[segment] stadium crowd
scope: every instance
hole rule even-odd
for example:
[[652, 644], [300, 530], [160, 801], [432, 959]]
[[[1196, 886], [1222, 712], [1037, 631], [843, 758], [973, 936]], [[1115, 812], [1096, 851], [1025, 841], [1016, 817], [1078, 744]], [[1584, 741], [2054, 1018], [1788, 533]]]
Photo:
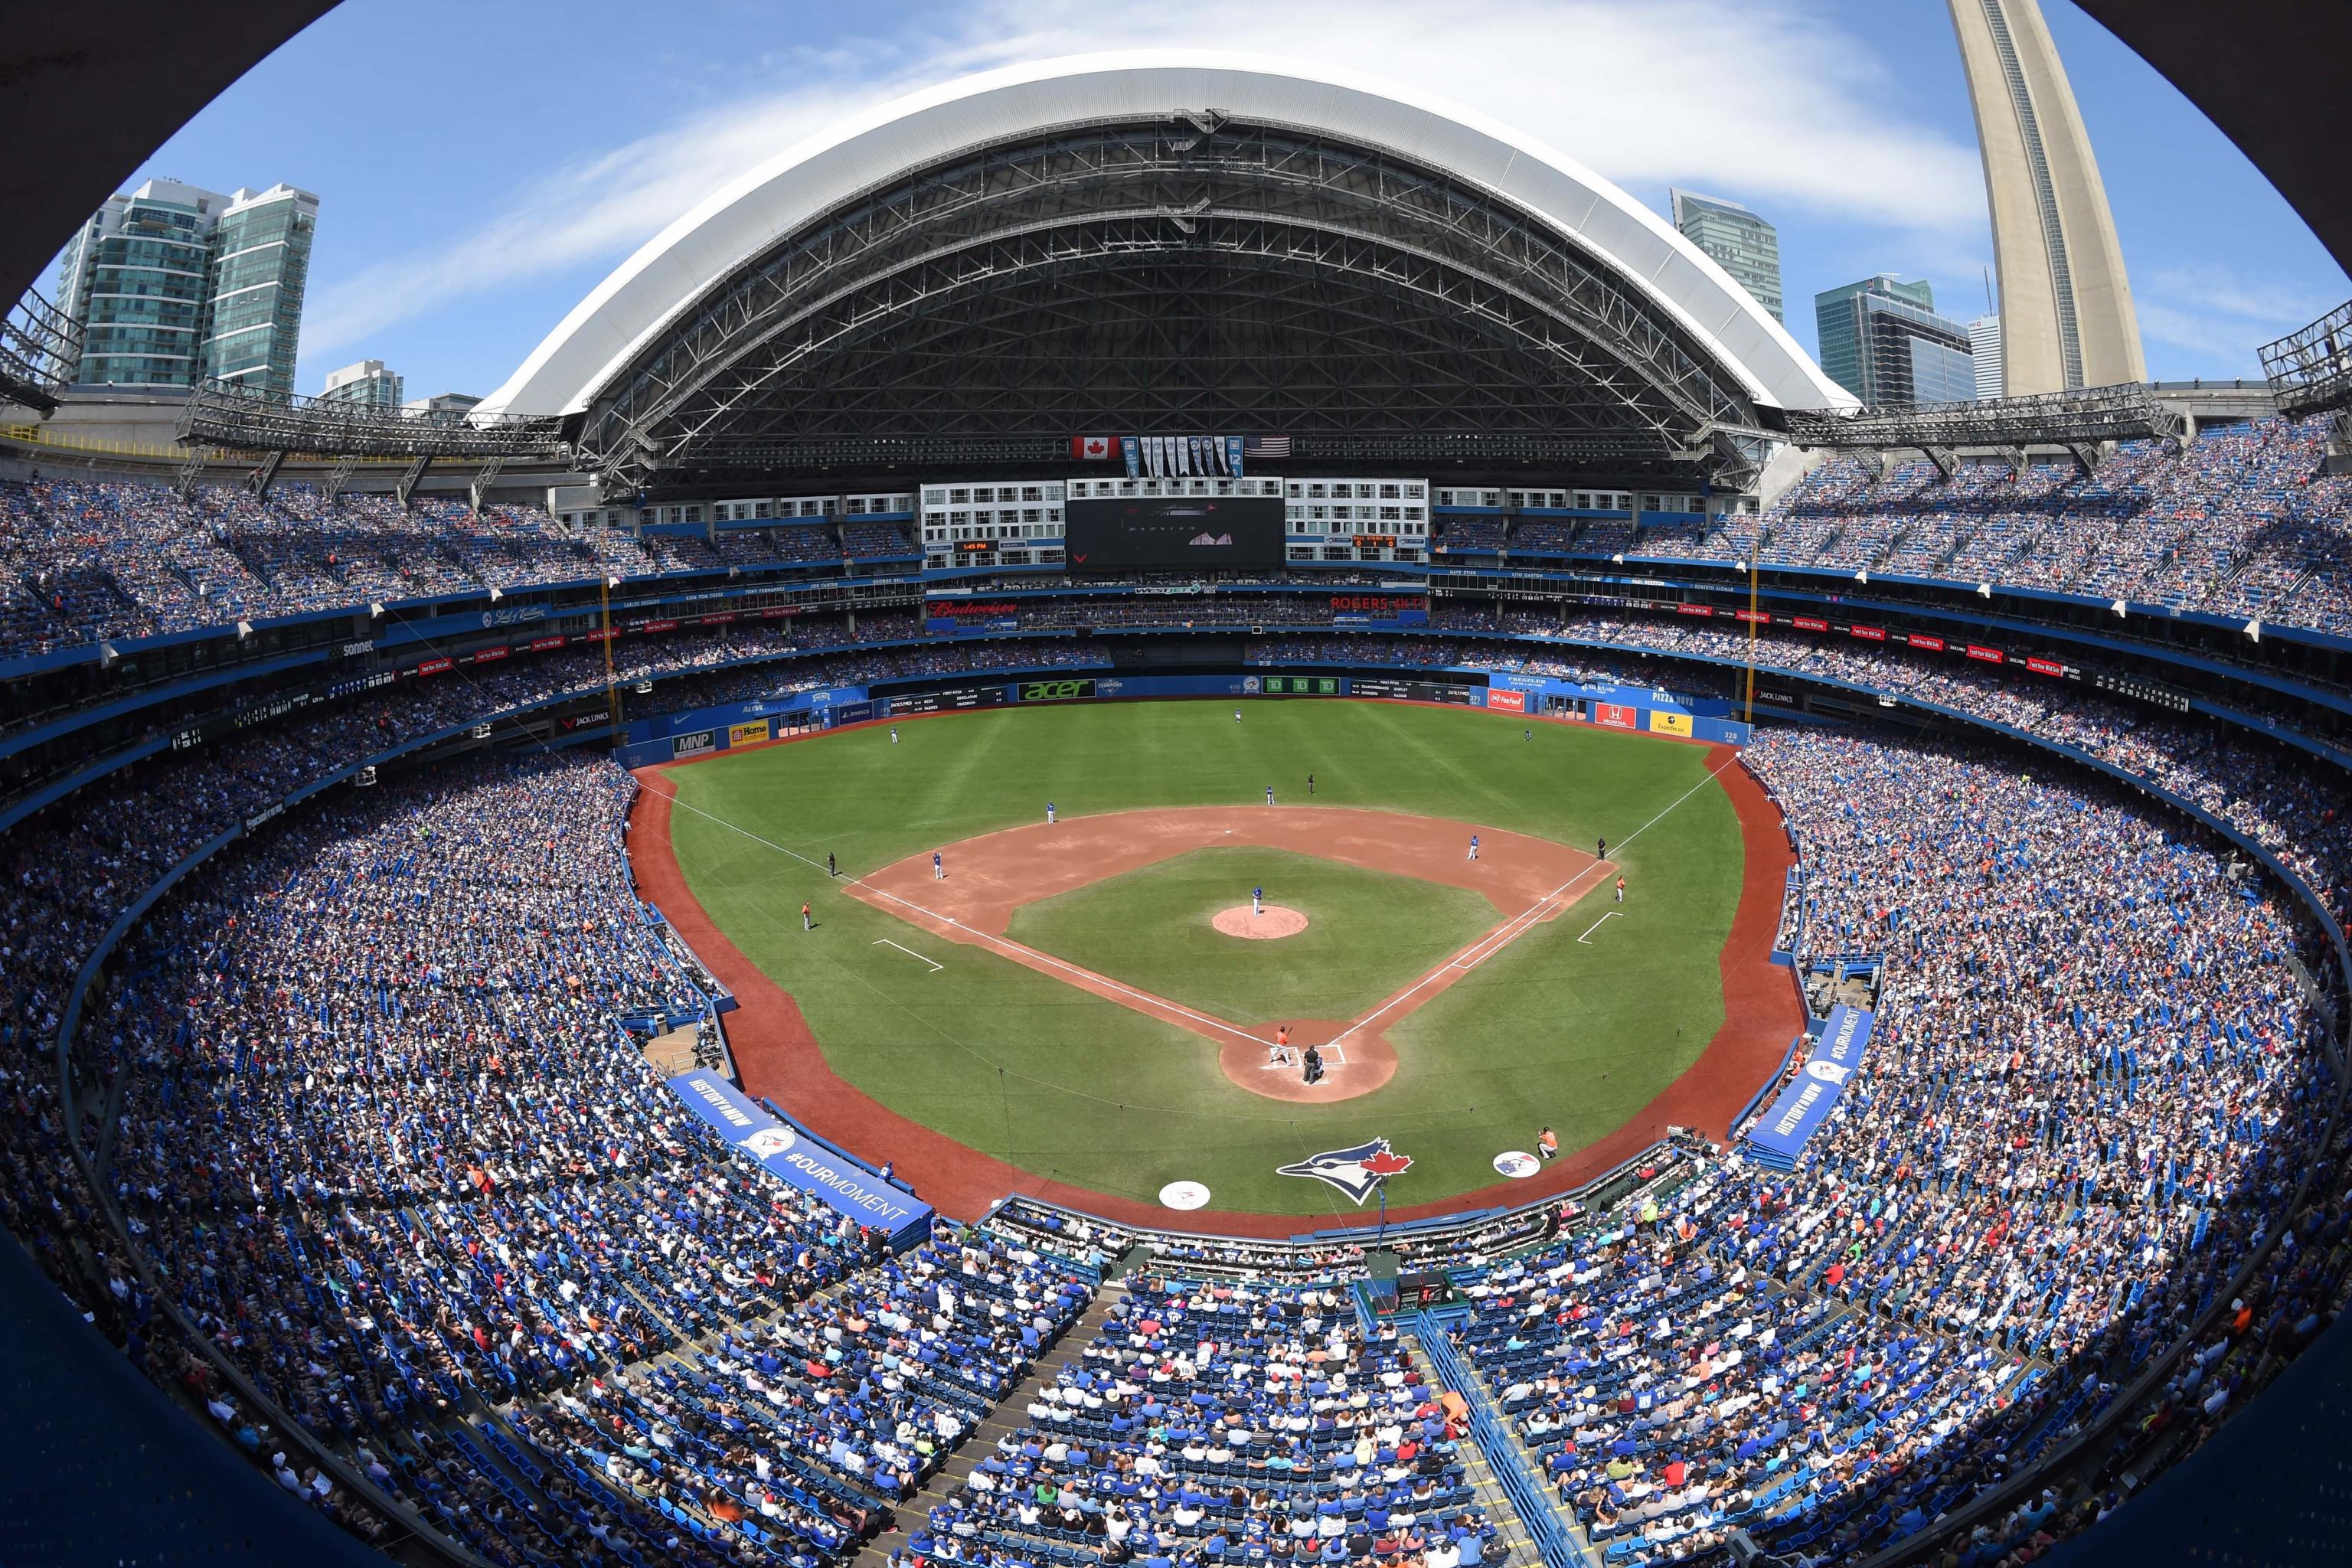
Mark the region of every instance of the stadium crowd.
[[908, 1555], [954, 1562], [1074, 1562], [1076, 1551], [1103, 1563], [1421, 1563], [1433, 1568], [1505, 1562], [1494, 1525], [1476, 1505], [1460, 1448], [1467, 1426], [1412, 1364], [1393, 1326], [1366, 1333], [1344, 1292], [1324, 1288], [1137, 1279], [1110, 1309], [1094, 1339], [1015, 1415], [1018, 1420], [908, 1542]]
[[[364, 1535], [382, 1517], [285, 1450], [194, 1352], [183, 1320], [384, 1491], [496, 1562], [835, 1563], [871, 1536], [1010, 1393], [1087, 1302], [1095, 1257], [1134, 1237], [1024, 1204], [897, 1256], [730, 1151], [660, 1088], [636, 1037], [703, 1004], [630, 889], [617, 839], [634, 785], [611, 764], [572, 754], [453, 763], [264, 819], [296, 791], [405, 739], [604, 684], [603, 650], [574, 648], [362, 694], [148, 763], [40, 816], [9, 837], [0, 952], [16, 982], [0, 1005], [0, 1202], [9, 1226], [138, 1362], [208, 1409], [231, 1440]], [[2164, 1391], [2182, 1424], [2214, 1422], [2335, 1310], [2347, 1215], [2340, 1172], [2322, 1159], [2316, 1024], [2288, 961], [2315, 949], [2288, 904], [2120, 789], [1969, 743], [1769, 730], [1747, 751], [1800, 845], [1799, 941], [1888, 961], [1879, 1037], [1839, 1108], [1791, 1172], [1730, 1156], [1677, 1165], [1631, 1210], [1519, 1215], [1448, 1257], [1491, 1266], [1460, 1342], [1566, 1505], [1614, 1563], [1717, 1556], [1731, 1526], [1818, 1559], [1910, 1533], [2081, 1427], [2137, 1367], [2182, 1336], [2263, 1242], [2281, 1244]], [[1493, 1531], [1464, 1490], [1459, 1417], [1328, 1289], [1362, 1266], [1345, 1247], [1302, 1258], [1160, 1243], [1162, 1279], [1130, 1294], [908, 1548], [918, 1556], [1042, 1567], [1067, 1552], [1188, 1567], [1273, 1556], [1440, 1568], [1496, 1559]], [[2338, 911], [2352, 912], [2352, 854], [2337, 776], [2275, 743], [2043, 679], [1776, 634], [1773, 665], [1895, 693], [2066, 744], [2191, 801], [2265, 845]], [[915, 643], [906, 617], [860, 616], [857, 647], [818, 626], [764, 624], [619, 645], [623, 680], [666, 676], [665, 710], [902, 676], [1104, 662], [1091, 641]], [[1260, 638], [1252, 658], [1512, 669], [1655, 686], [1660, 654], [1744, 658], [1748, 639], [1700, 623], [1450, 609], [1428, 635]], [[80, 1120], [68, 1121], [49, 1055], [72, 978], [110, 924], [167, 870], [240, 823], [252, 830], [146, 913], [91, 1001], [75, 1051]], [[2025, 1506], [1967, 1544], [1971, 1564], [2084, 1521], [2083, 1504]], [[105, 1200], [153, 1273], [134, 1267], [65, 1143], [106, 1150]]]
[[2021, 473], [2008, 460], [1972, 458], [1946, 478], [1925, 458], [1877, 467], [1859, 456], [1826, 459], [1764, 512], [1640, 525], [1623, 519], [1522, 519], [1507, 531], [1498, 517], [1446, 520], [1436, 546], [1441, 553], [1492, 552], [1763, 564], [2031, 588], [2352, 634], [2352, 478], [2325, 472], [2327, 420], [2273, 418], [2205, 429], [2175, 458], [2149, 440], [2126, 442], [2086, 474], [2069, 461], [2033, 461]]
[[[1923, 459], [1876, 469], [1858, 457], [1825, 460], [1764, 512], [1640, 524], [1619, 519], [1459, 517], [1443, 521], [1437, 552], [1736, 562], [2034, 588], [2352, 634], [2352, 477], [2324, 472], [2325, 421], [2273, 419], [2206, 429], [2176, 458], [2148, 441], [2126, 442], [2086, 474], [2070, 464], [1970, 459], [1947, 478]], [[265, 503], [236, 486], [200, 486], [184, 500], [168, 488], [123, 480], [52, 479], [0, 484], [0, 658], [310, 612], [627, 576], [912, 558], [920, 553], [901, 524], [845, 518], [753, 528], [635, 531], [604, 522], [570, 528], [536, 508], [425, 495], [404, 509], [387, 496], [348, 492], [331, 501], [308, 485], [281, 485]], [[1024, 611], [1040, 628], [1147, 616], [1097, 605]], [[1265, 616], [1296, 626], [1323, 619], [1303, 600], [1300, 617]]]
[[464, 500], [424, 492], [404, 508], [388, 495], [348, 491], [331, 500], [314, 487], [280, 485], [265, 503], [239, 486], [199, 486], [185, 499], [166, 486], [123, 480], [49, 479], [0, 483], [0, 660], [106, 639], [131, 639], [320, 611], [586, 582], [612, 574], [625, 577], [918, 555], [905, 530], [895, 523], [854, 521], [699, 534], [631, 531], [605, 523], [568, 529], [542, 509], [504, 502], [474, 508]]

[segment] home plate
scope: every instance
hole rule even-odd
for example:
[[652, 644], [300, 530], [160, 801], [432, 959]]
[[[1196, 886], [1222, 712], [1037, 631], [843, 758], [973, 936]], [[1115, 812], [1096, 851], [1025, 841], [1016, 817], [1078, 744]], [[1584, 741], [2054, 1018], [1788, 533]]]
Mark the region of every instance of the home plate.
[[1207, 1204], [1211, 1194], [1208, 1186], [1195, 1181], [1177, 1181], [1166, 1184], [1160, 1190], [1159, 1200], [1162, 1205], [1171, 1209], [1187, 1211], [1200, 1209]]

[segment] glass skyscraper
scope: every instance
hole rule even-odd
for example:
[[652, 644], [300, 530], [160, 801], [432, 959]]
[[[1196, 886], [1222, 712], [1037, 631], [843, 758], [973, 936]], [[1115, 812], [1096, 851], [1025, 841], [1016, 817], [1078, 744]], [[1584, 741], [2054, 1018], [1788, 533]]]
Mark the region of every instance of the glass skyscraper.
[[319, 205], [316, 195], [284, 184], [226, 195], [158, 178], [109, 200], [75, 235], [59, 261], [57, 304], [85, 329], [79, 363], [55, 367], [62, 379], [79, 384], [181, 387], [215, 378], [283, 396], [292, 392], [300, 316]]
[[388, 412], [399, 409], [404, 399], [404, 377], [388, 370], [382, 360], [365, 360], [329, 373], [320, 401], [340, 403]]
[[1669, 190], [1673, 223], [1695, 246], [1718, 264], [1778, 321], [1784, 321], [1780, 261], [1776, 227], [1750, 210], [1734, 203], [1675, 188]]
[[1821, 368], [1867, 405], [1888, 405], [1973, 400], [1978, 395], [1969, 329], [1935, 312], [1932, 289], [1926, 281], [1906, 282], [1885, 273], [1815, 296]]

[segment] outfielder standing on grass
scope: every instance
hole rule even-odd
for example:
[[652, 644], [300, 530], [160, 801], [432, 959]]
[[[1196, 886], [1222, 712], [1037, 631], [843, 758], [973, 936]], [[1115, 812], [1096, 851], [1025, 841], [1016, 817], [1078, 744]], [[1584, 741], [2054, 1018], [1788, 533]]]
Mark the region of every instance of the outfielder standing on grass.
[[1265, 787], [1265, 804], [1270, 806], [1275, 805], [1275, 792], [1273, 786], [1269, 785]]
[[1309, 795], [1313, 796], [1316, 793], [1315, 774], [1310, 772], [1307, 776], [1307, 789]]
[[828, 852], [826, 864], [829, 878], [838, 877], [837, 865], [834, 853]]
[[1625, 890], [1625, 879], [1622, 874], [1615, 879], [1615, 902], [1621, 904], [1624, 901]]

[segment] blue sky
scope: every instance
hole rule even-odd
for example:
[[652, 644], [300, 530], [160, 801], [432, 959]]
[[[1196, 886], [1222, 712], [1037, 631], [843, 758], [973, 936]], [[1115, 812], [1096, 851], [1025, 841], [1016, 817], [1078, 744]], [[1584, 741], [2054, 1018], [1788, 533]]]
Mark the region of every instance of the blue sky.
[[[1812, 293], [1883, 269], [1932, 281], [1940, 308], [1963, 320], [1981, 312], [1990, 246], [1968, 100], [1945, 6], [1931, 0], [1356, 0], [1202, 1], [1152, 16], [1062, 0], [777, 5], [740, 1], [347, 0], [209, 106], [141, 169], [224, 190], [285, 181], [319, 192], [321, 203], [298, 388], [316, 392], [330, 368], [372, 356], [406, 375], [409, 394], [490, 391], [606, 272], [709, 189], [854, 108], [980, 68], [1101, 48], [1206, 44], [1347, 66], [1467, 103], [1553, 143], [1663, 213], [1669, 183], [1746, 202], [1780, 226], [1790, 331], [1813, 348]], [[2067, 0], [2043, 0], [2101, 162], [2135, 290], [2151, 374], [2164, 379], [2255, 375], [2254, 348], [2352, 294], [2352, 285], [2266, 181], [2170, 86]]]

